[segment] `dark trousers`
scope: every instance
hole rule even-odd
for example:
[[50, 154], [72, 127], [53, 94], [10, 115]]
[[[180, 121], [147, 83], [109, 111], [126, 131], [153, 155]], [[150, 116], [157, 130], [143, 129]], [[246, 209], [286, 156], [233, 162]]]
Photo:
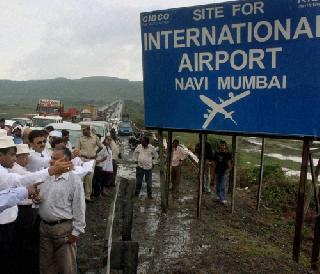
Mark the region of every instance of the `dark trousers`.
[[143, 177], [145, 177], [145, 180], [147, 184], [147, 192], [148, 194], [152, 194], [152, 169], [148, 170], [146, 170], [138, 166], [137, 168], [136, 166], [136, 186], [135, 193], [137, 196], [140, 192], [142, 185]]
[[1, 273], [12, 274], [19, 274], [19, 271], [17, 261], [18, 255], [18, 251], [17, 230], [16, 221], [15, 221], [8, 224], [6, 224], [0, 225], [0, 261]]
[[181, 166], [172, 166], [171, 173], [172, 190], [174, 193], [178, 193], [179, 191], [180, 182], [181, 174]]
[[115, 181], [117, 174], [118, 164], [116, 160], [112, 160], [113, 164], [113, 174], [111, 180], [111, 186], [115, 186]]
[[18, 253], [17, 263], [20, 268], [20, 273], [29, 274], [35, 274], [39, 273], [39, 227], [40, 219], [38, 215], [38, 209], [30, 207], [31, 205], [26, 206], [22, 205], [24, 206], [19, 206], [17, 221], [17, 237], [19, 250]]
[[93, 183], [93, 194], [96, 198], [97, 197], [100, 195], [101, 191], [101, 181], [102, 171], [102, 167], [98, 166], [95, 166], [94, 172]]
[[108, 187], [112, 186], [111, 183], [111, 181], [113, 174], [112, 172], [102, 171], [100, 184], [101, 188], [104, 187]]

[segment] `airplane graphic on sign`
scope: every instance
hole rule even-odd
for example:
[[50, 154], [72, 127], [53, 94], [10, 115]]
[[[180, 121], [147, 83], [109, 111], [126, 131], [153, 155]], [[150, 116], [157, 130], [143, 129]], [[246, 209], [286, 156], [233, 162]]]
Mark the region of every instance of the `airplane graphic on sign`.
[[206, 129], [211, 122], [218, 113], [223, 114], [225, 119], [230, 119], [233, 123], [237, 125], [236, 121], [234, 120], [232, 116], [234, 112], [234, 111], [227, 112], [225, 109], [228, 106], [244, 98], [249, 95], [250, 95], [250, 90], [247, 90], [238, 95], [234, 96], [234, 95], [231, 91], [229, 94], [229, 99], [225, 100], [219, 98], [220, 103], [216, 103], [211, 99], [203, 95], [200, 95], [200, 99], [208, 106], [212, 109], [207, 109], [208, 113], [204, 114], [204, 117], [206, 120], [202, 127], [204, 129]]

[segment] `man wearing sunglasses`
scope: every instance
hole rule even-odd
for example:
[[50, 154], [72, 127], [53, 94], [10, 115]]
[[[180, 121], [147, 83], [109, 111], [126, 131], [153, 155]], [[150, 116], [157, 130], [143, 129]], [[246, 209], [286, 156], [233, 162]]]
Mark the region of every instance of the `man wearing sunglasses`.
[[28, 171], [33, 172], [41, 170], [48, 167], [49, 166], [50, 158], [47, 153], [45, 153], [46, 142], [46, 138], [42, 130], [34, 130], [30, 132], [29, 137], [30, 152], [28, 166], [27, 164], [26, 168]]

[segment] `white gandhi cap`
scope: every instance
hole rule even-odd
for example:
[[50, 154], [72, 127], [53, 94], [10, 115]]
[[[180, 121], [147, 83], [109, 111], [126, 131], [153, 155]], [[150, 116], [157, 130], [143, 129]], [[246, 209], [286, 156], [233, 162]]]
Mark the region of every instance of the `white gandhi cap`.
[[29, 152], [29, 148], [27, 144], [18, 144], [16, 145], [17, 149], [17, 153], [16, 153], [17, 155], [22, 154], [29, 154], [30, 150]]
[[13, 137], [9, 136], [7, 136], [7, 134], [6, 130], [0, 129], [0, 149], [3, 148], [15, 147], [15, 143], [13, 141]]
[[57, 137], [61, 138], [62, 137], [62, 133], [60, 131], [54, 130], [50, 132], [49, 135], [51, 137]]

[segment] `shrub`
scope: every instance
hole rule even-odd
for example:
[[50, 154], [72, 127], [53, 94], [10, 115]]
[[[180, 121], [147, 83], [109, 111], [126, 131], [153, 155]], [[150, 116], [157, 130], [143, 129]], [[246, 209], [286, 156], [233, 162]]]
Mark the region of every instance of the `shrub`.
[[[262, 198], [265, 204], [269, 206], [273, 206], [278, 207], [280, 203], [283, 207], [294, 205], [296, 197], [295, 179], [290, 179], [292, 178], [286, 176], [284, 172], [279, 165], [266, 165], [264, 168], [263, 181], [263, 185]], [[260, 167], [241, 167], [238, 171], [238, 186], [243, 187], [257, 185], [259, 182], [259, 177]]]

